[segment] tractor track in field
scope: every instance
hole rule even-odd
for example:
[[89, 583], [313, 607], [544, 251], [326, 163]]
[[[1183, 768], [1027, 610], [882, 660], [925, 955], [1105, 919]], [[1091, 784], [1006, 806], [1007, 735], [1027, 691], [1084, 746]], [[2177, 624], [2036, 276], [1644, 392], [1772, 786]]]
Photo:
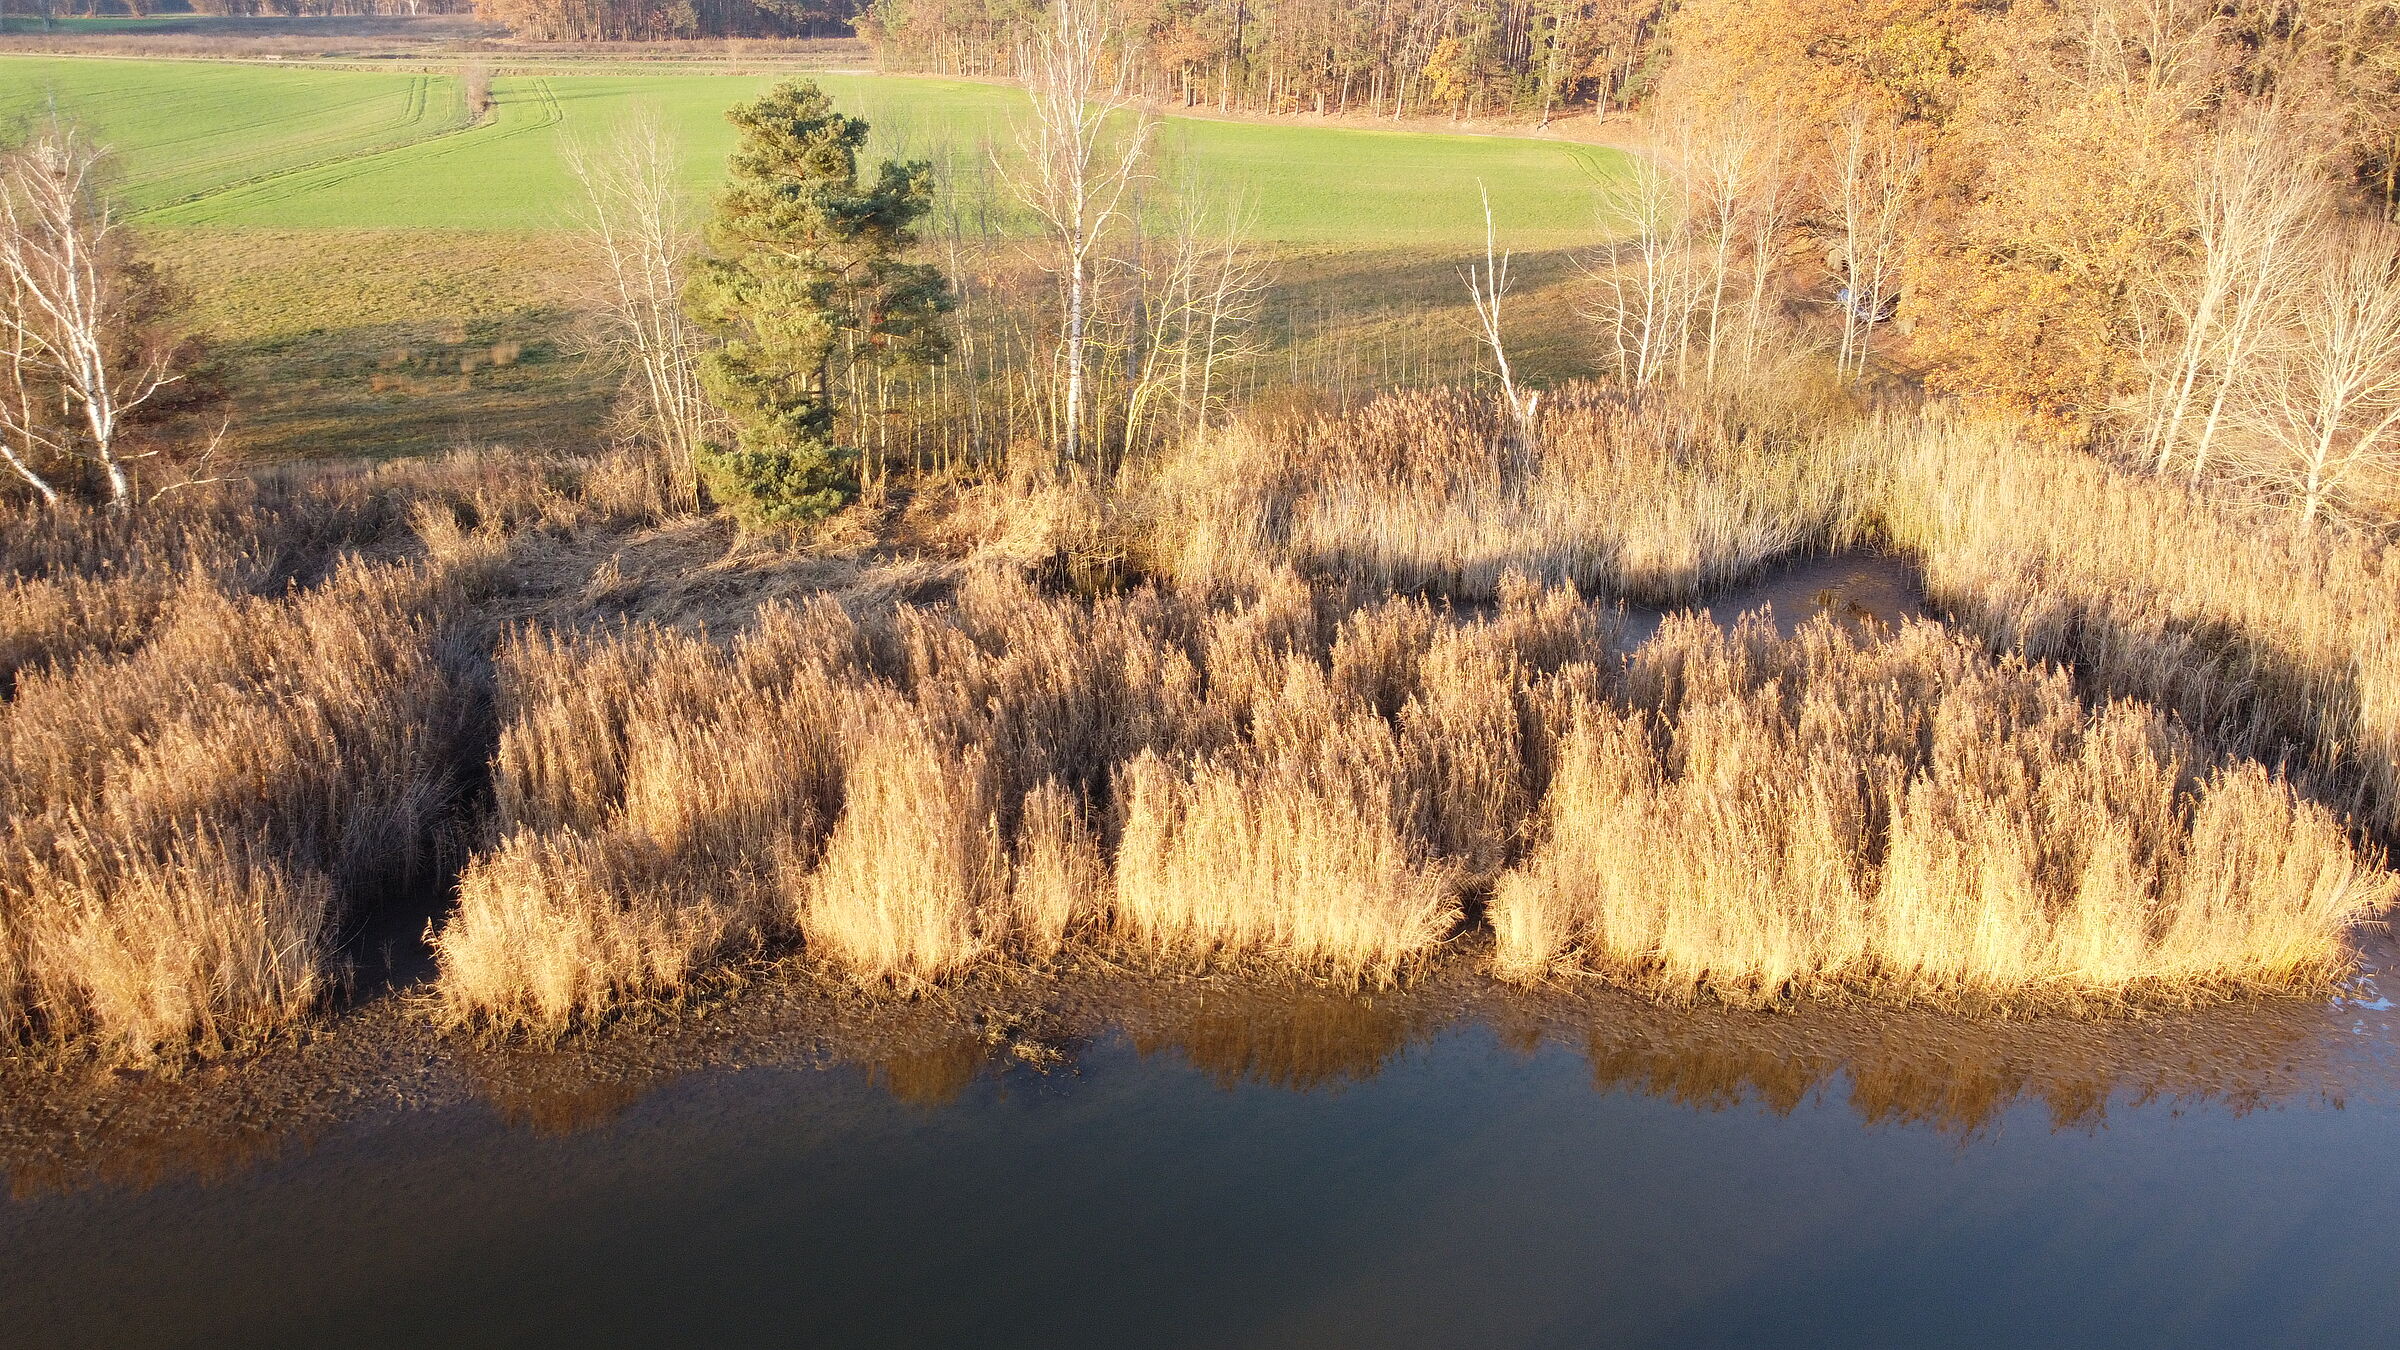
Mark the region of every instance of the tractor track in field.
[[[250, 202], [275, 202], [305, 191], [336, 186], [408, 161], [446, 155], [468, 147], [546, 130], [562, 122], [564, 110], [547, 76], [527, 79], [534, 107], [529, 118], [507, 118], [497, 110], [489, 121], [458, 121], [433, 134], [385, 144], [234, 182], [145, 210], [136, 219], [155, 219], [160, 213], [217, 201], [239, 193]], [[209, 224], [208, 218], [180, 218], [176, 224]]]
[[[462, 97], [450, 118], [433, 129], [238, 178], [146, 206], [130, 217], [137, 223], [153, 219], [164, 213], [273, 183], [278, 180], [322, 171], [348, 163], [375, 159], [470, 132], [480, 124], [467, 118]], [[413, 127], [429, 119], [437, 76], [420, 75], [412, 82], [406, 125]], [[322, 141], [337, 139], [333, 134], [308, 139]], [[179, 171], [188, 172], [191, 166], [179, 166]]]

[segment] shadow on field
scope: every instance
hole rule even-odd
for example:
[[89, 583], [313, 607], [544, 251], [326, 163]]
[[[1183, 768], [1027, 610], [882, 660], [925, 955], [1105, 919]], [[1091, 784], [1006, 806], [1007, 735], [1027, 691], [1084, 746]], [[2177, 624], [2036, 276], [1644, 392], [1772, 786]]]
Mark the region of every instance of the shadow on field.
[[383, 457], [433, 452], [469, 444], [499, 444], [522, 448], [587, 448], [599, 439], [615, 388], [614, 376], [576, 350], [577, 317], [565, 308], [545, 307], [467, 320], [423, 320], [314, 330], [224, 344], [219, 350], [243, 395], [233, 437], [245, 454], [267, 462], [326, 455]]

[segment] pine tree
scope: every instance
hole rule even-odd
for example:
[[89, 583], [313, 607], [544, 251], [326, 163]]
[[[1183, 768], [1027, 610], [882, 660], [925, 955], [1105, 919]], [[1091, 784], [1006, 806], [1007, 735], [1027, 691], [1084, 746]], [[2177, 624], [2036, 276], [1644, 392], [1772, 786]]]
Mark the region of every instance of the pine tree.
[[872, 184], [862, 183], [857, 155], [869, 129], [865, 120], [843, 115], [813, 82], [789, 82], [728, 114], [741, 136], [709, 228], [714, 257], [703, 261], [692, 287], [693, 315], [723, 341], [702, 363], [702, 384], [737, 429], [736, 445], [705, 445], [699, 465], [712, 494], [754, 525], [788, 524], [821, 519], [855, 496], [854, 454], [835, 445], [835, 390], [848, 363], [893, 366], [939, 362], [949, 351], [943, 316], [954, 303], [946, 278], [932, 265], [907, 260], [932, 199], [931, 167], [922, 161], [880, 164]]

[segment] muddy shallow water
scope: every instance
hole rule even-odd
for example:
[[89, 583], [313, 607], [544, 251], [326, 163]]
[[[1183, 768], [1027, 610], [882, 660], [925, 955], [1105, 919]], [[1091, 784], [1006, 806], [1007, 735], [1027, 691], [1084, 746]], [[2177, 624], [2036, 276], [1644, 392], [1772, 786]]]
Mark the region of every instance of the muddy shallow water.
[[[915, 1001], [864, 997], [790, 965], [700, 1009], [626, 1022], [553, 1051], [435, 1036], [397, 993], [243, 1062], [166, 1076], [0, 1065], [0, 1346], [857, 1345], [1123, 1347], [2371, 1345], [2389, 1343], [2400, 1315], [2390, 1227], [2400, 1208], [2399, 958], [2388, 938], [2366, 936], [2363, 972], [2337, 995], [2096, 1018], [1994, 1018], [1844, 1005], [1765, 1013], [1664, 1007], [1584, 981], [1527, 994], [1491, 986], [1471, 936], [1402, 990], [1367, 996], [1231, 973], [1195, 978], [1130, 972], [1092, 954], [1051, 975], [989, 971]], [[1713, 610], [1722, 618], [1768, 599], [1787, 625], [1819, 612], [1891, 622], [1923, 612], [1899, 564], [1850, 556], [1792, 566]]]

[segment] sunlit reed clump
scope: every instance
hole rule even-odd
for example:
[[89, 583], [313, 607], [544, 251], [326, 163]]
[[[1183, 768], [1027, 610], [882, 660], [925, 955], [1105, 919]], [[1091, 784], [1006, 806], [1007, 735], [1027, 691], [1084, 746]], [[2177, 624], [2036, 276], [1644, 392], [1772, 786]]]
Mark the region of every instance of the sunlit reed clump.
[[1662, 994], [1760, 1002], [1816, 989], [1852, 988], [1908, 998], [2075, 996], [2289, 984], [2338, 970], [2350, 926], [2394, 896], [2394, 880], [2354, 852], [2337, 819], [2250, 763], [2204, 770], [2192, 742], [2154, 711], [2125, 703], [2087, 712], [2062, 674], [1988, 658], [1929, 624], [1868, 644], [1822, 622], [1786, 642], [1756, 619], [1725, 635], [1701, 618], [1673, 620], [1629, 659], [1624, 697], [1579, 712], [1542, 813], [1542, 842], [1498, 884], [1491, 907], [1499, 971], [1517, 979], [1575, 967], [1609, 971]]

